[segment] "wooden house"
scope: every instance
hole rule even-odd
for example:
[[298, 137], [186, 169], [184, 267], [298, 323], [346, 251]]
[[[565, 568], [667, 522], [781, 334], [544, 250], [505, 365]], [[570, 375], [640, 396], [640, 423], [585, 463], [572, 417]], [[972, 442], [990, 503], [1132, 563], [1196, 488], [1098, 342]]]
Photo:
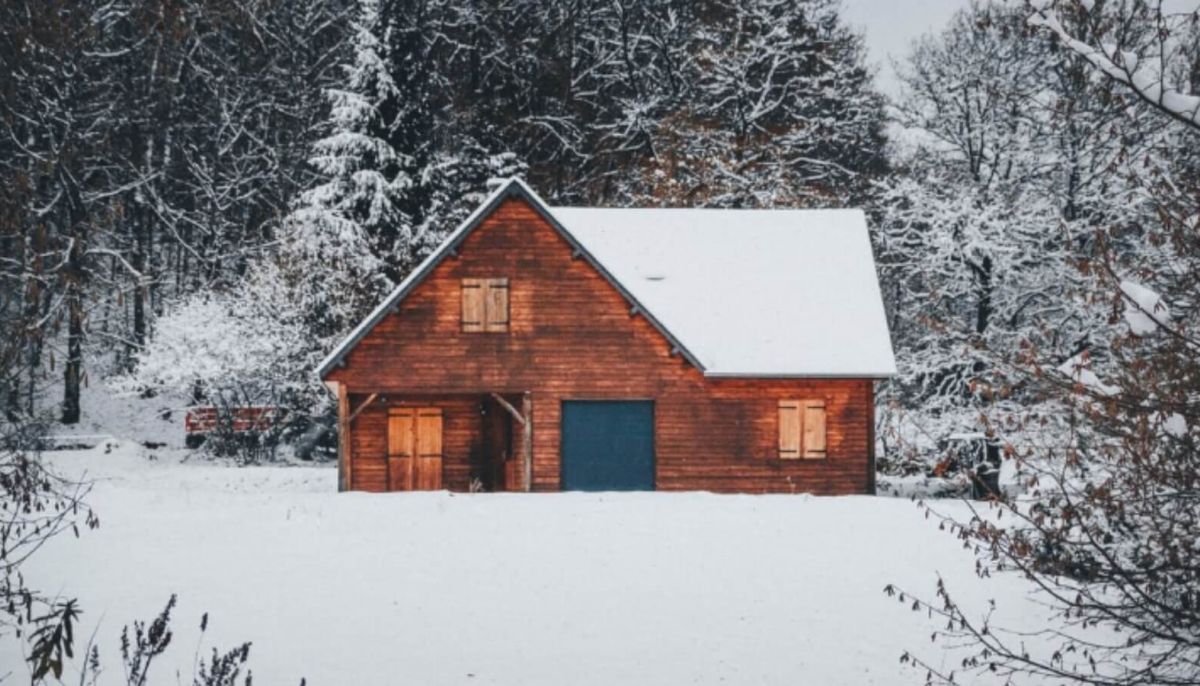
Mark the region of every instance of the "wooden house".
[[515, 491], [602, 490], [707, 490], [721, 492], [871, 493], [874, 489], [873, 388], [875, 380], [894, 374], [894, 360], [864, 215], [856, 210], [611, 209], [550, 207], [521, 180], [511, 179], [497, 189], [321, 363], [318, 374], [338, 397], [340, 428], [339, 484], [342, 489], [377, 491], [429, 489]]

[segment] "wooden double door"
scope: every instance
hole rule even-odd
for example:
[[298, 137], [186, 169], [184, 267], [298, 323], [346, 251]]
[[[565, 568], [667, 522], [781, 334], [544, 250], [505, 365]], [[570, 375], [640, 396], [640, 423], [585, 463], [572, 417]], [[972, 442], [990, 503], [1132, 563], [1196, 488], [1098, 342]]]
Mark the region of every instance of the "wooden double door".
[[388, 478], [389, 490], [395, 491], [410, 490], [438, 490], [442, 488], [443, 449], [443, 416], [441, 408], [427, 407], [389, 407], [388, 426]]

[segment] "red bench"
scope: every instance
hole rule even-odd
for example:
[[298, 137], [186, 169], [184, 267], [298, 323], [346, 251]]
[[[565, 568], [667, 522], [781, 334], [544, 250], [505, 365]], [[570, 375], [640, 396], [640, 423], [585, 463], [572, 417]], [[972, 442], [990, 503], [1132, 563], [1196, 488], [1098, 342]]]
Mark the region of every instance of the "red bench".
[[[185, 444], [190, 448], [198, 447], [208, 434], [219, 429], [239, 433], [265, 431], [271, 428], [279, 415], [279, 408], [270, 406], [247, 406], [224, 409], [213, 406], [202, 406], [189, 409], [185, 417]], [[228, 425], [221, 424], [229, 421]]]

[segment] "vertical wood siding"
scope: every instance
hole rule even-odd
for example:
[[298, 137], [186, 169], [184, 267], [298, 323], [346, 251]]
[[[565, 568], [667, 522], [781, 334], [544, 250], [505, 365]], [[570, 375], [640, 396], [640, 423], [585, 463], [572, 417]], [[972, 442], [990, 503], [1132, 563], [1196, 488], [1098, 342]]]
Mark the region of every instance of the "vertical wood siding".
[[[501, 204], [459, 247], [458, 256], [443, 261], [407, 298], [348, 354], [345, 364], [327, 377], [346, 384], [354, 396], [351, 407], [372, 391], [386, 394], [390, 402], [368, 408], [352, 424], [352, 489], [382, 490], [386, 484], [386, 406], [399, 401], [444, 410], [444, 485], [453, 490], [467, 490], [472, 453], [482, 450], [481, 401], [487, 392], [516, 393], [532, 390], [534, 425], [534, 491], [559, 489], [561, 401], [569, 399], [654, 399], [658, 490], [709, 490], [721, 492], [809, 492], [825, 494], [864, 493], [870, 489], [869, 456], [873, 398], [873, 381], [858, 379], [708, 379], [670, 351], [670, 345], [643, 317], [630, 315], [630, 304], [585, 261], [573, 258], [571, 246], [525, 202], [512, 199]], [[827, 456], [822, 459], [779, 460], [778, 406], [785, 399], [824, 401], [827, 421]], [[505, 333], [462, 332], [462, 279], [508, 278], [509, 331]]]

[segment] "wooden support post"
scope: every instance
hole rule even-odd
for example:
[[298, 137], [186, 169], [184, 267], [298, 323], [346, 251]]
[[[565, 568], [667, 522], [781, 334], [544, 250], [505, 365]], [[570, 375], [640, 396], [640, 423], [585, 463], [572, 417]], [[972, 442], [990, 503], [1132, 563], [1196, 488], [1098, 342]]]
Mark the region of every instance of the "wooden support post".
[[349, 490], [352, 484], [350, 476], [351, 462], [351, 448], [349, 395], [346, 383], [337, 384], [338, 405], [338, 492]]
[[377, 393], [371, 393], [368, 397], [361, 405], [350, 414], [347, 423], [351, 423], [358, 415], [376, 400], [379, 394]]
[[524, 392], [522, 400], [522, 413], [526, 419], [523, 425], [522, 448], [524, 468], [523, 483], [525, 492], [531, 492], [533, 479], [532, 432], [533, 428], [532, 405], [531, 392]]
[[526, 423], [526, 417], [499, 394], [494, 392], [489, 395], [506, 410], [518, 422], [523, 425]]
[[867, 435], [868, 444], [867, 475], [867, 485], [866, 490], [868, 495], [876, 495], [876, 435], [875, 425], [876, 419], [874, 393], [874, 381], [867, 381], [867, 404], [868, 410], [867, 421], [868, 428]]

